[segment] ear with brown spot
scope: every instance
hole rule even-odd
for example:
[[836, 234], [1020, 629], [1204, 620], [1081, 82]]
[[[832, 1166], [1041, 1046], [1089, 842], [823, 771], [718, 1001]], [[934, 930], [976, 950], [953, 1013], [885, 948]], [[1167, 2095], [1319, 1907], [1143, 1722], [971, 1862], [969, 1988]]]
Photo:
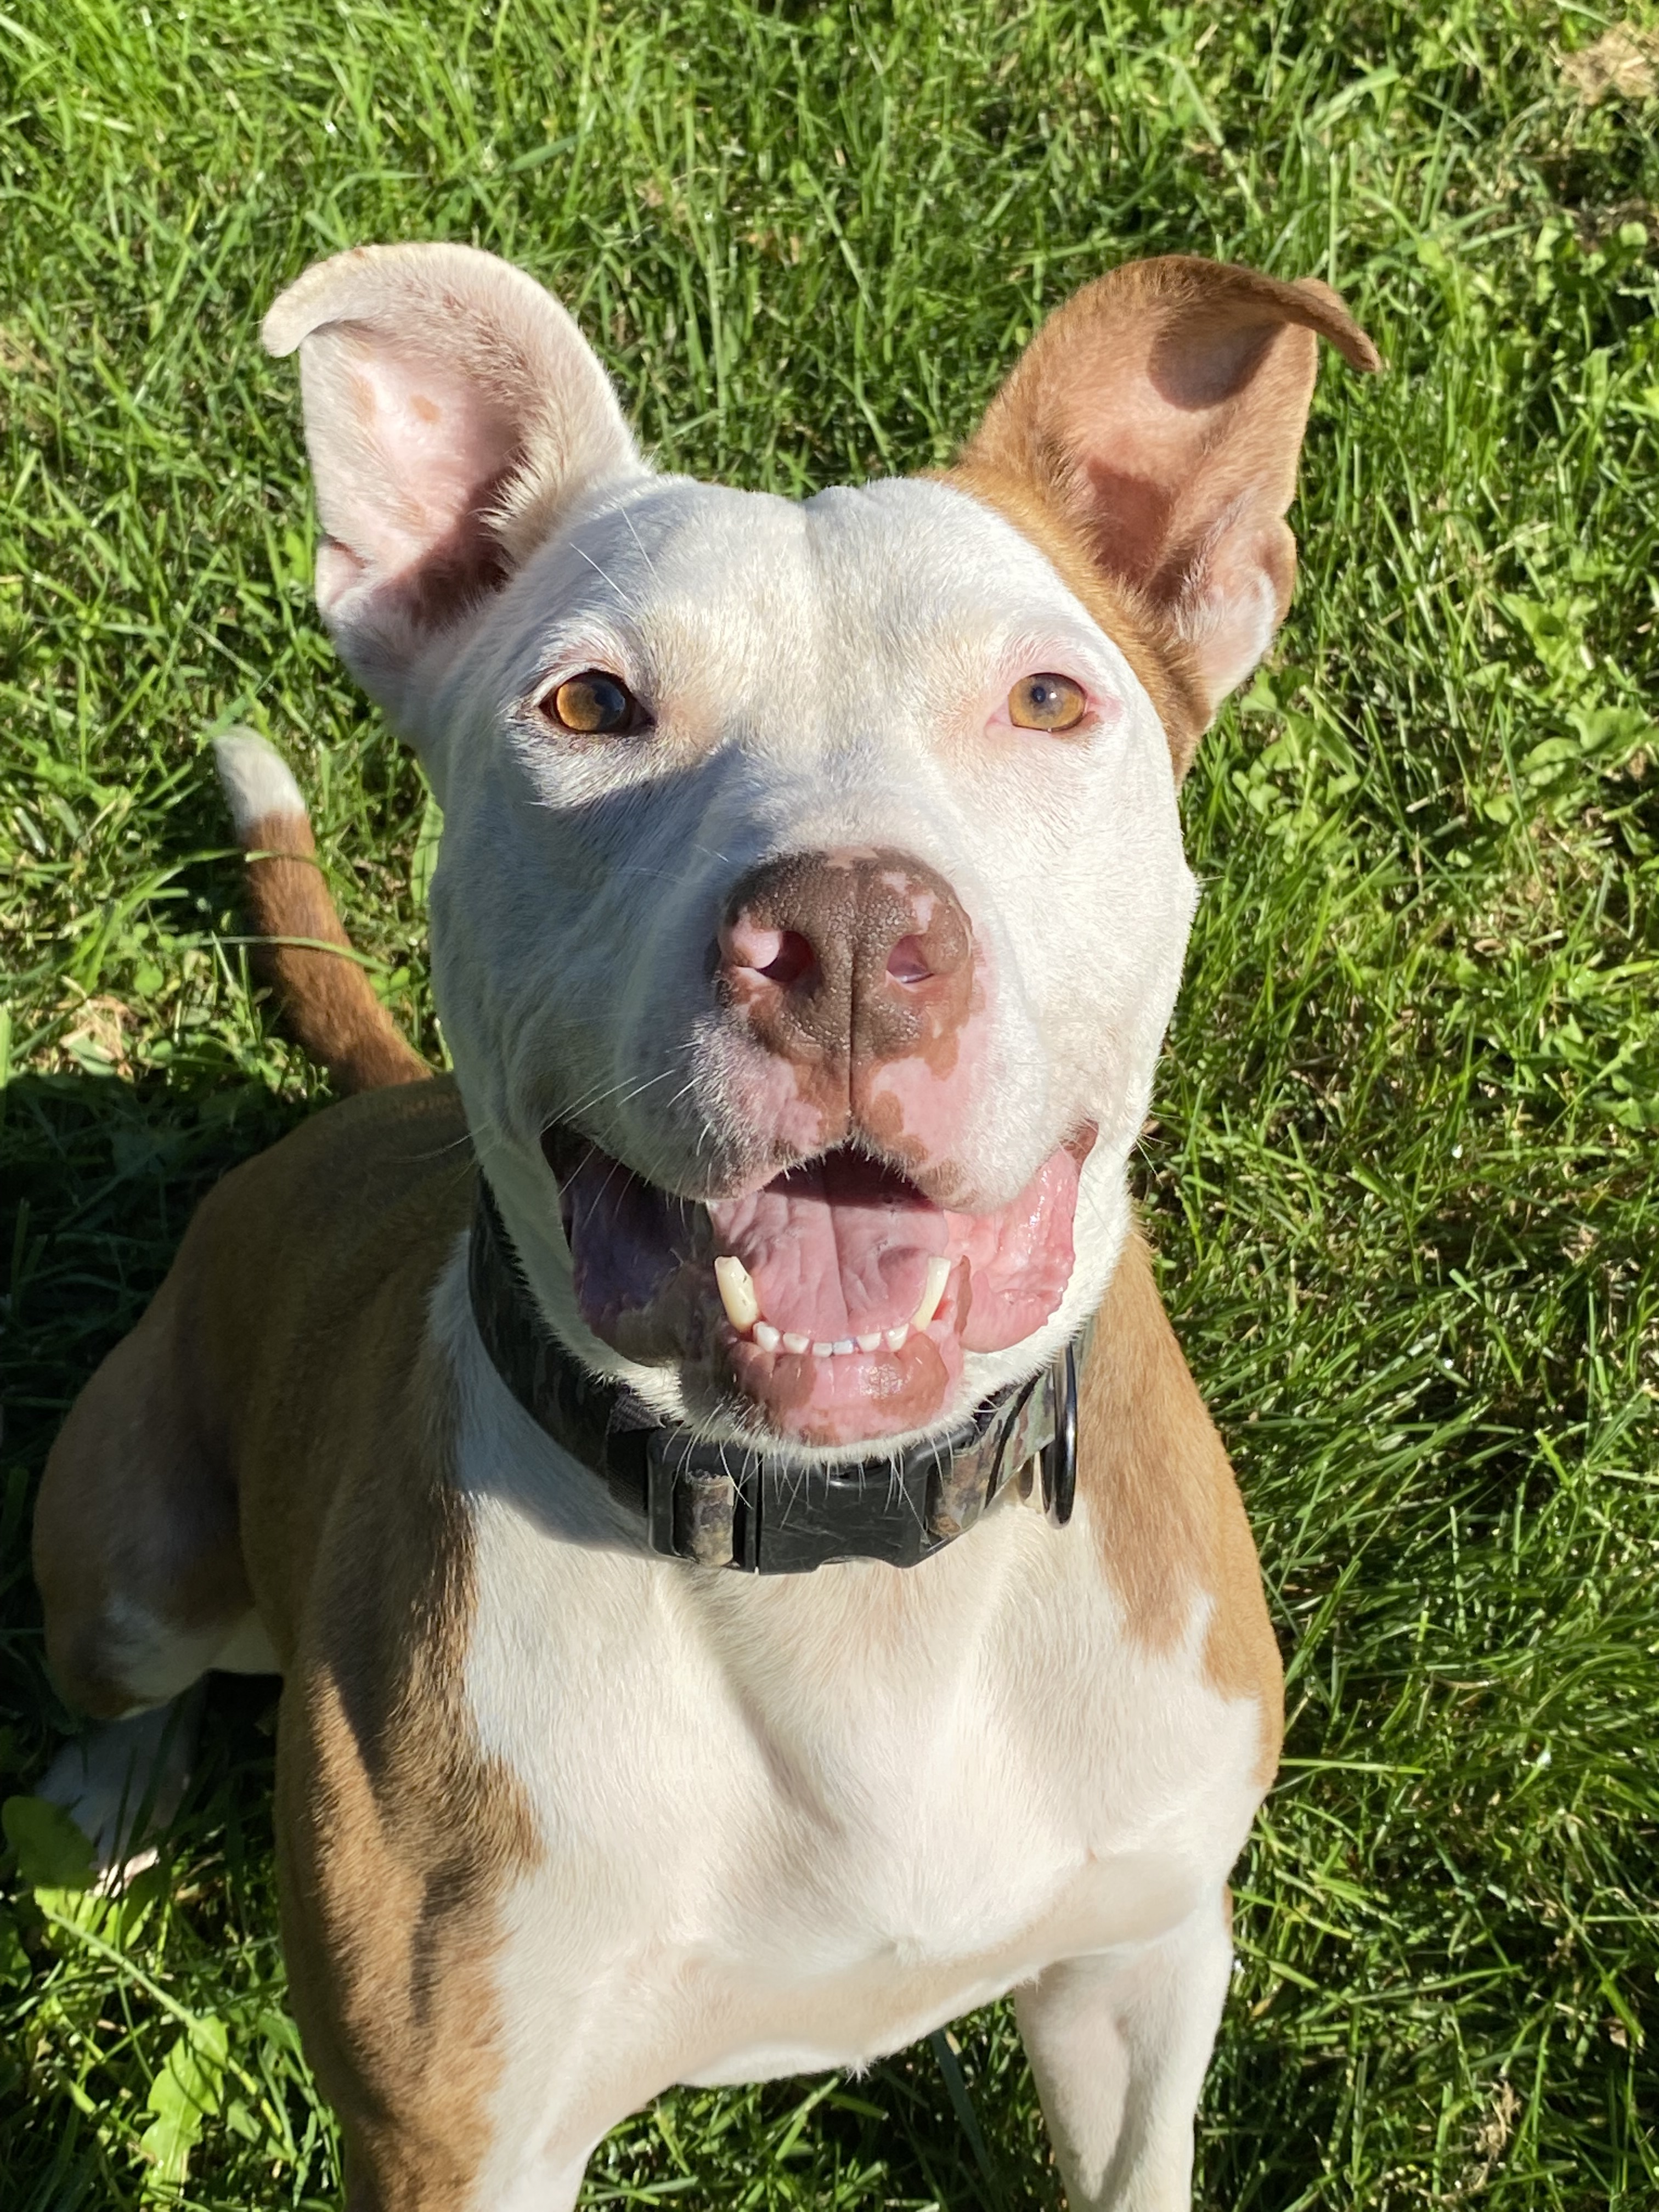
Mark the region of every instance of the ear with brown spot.
[[396, 710], [412, 660], [496, 589], [584, 494], [608, 478], [641, 474], [641, 464], [607, 377], [567, 311], [528, 275], [486, 252], [447, 243], [360, 247], [311, 267], [281, 295], [265, 318], [263, 337], [273, 354], [299, 353], [307, 434], [323, 532], [315, 576], [318, 605], [349, 665]]
[[1244, 268], [1187, 256], [1129, 263], [1080, 290], [1045, 322], [994, 398], [959, 464], [965, 485], [1028, 521], [1034, 507], [1047, 513], [1103, 578], [1135, 593], [1181, 664], [1176, 690], [1192, 695], [1196, 728], [1170, 732], [1181, 773], [1200, 730], [1267, 650], [1288, 605], [1295, 569], [1295, 543], [1285, 520], [1316, 370], [1318, 337], [1327, 337], [1354, 368], [1380, 369], [1377, 350], [1329, 288], [1311, 277], [1287, 283]]

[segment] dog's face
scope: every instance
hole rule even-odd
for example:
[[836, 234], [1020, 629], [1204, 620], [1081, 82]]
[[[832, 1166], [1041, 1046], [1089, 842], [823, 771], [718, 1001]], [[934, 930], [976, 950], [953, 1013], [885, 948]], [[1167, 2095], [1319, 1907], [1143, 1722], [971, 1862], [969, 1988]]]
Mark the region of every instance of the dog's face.
[[689, 1411], [720, 1407], [817, 1447], [916, 1431], [983, 1394], [986, 1358], [1019, 1353], [1055, 1316], [1074, 1273], [1080, 1174], [1121, 1174], [1172, 1002], [1191, 906], [1167, 739], [1128, 664], [1034, 548], [995, 513], [944, 484], [890, 483], [787, 501], [642, 476], [611, 490], [529, 561], [443, 682], [445, 842], [432, 905], [438, 990], [473, 1116], [528, 1161], [570, 1244], [576, 1316], [610, 1351], [673, 1376]]
[[301, 354], [325, 540], [318, 595], [345, 655], [427, 760], [446, 811], [432, 911], [435, 988], [479, 1149], [543, 1308], [572, 1347], [669, 1414], [830, 1456], [936, 1429], [1042, 1361], [1098, 1300], [1123, 1234], [1123, 1177], [1176, 991], [1194, 896], [1176, 819], [1176, 779], [1213, 704], [1266, 649], [1288, 596], [1294, 554], [1284, 524], [1321, 329], [1365, 366], [1374, 357], [1331, 295], [1192, 262], [1139, 264], [1082, 293], [1035, 341], [953, 476], [828, 491], [801, 505], [653, 474], [636, 455], [601, 370], [561, 309], [518, 271], [463, 248], [372, 249], [314, 269], [273, 310], [267, 337]]

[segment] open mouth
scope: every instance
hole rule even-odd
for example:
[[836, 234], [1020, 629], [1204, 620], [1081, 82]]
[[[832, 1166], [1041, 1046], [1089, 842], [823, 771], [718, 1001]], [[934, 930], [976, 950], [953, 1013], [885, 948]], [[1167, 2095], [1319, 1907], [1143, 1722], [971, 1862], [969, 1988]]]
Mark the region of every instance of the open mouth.
[[580, 1315], [604, 1343], [641, 1364], [671, 1364], [748, 1427], [818, 1448], [883, 1438], [927, 1427], [951, 1409], [966, 1353], [1005, 1351], [1035, 1334], [1057, 1310], [1072, 1273], [1077, 1188], [1094, 1133], [1057, 1148], [1011, 1204], [979, 1215], [939, 1206], [897, 1170], [844, 1145], [735, 1198], [703, 1203], [656, 1188], [564, 1124], [544, 1133], [542, 1149], [557, 1179]]

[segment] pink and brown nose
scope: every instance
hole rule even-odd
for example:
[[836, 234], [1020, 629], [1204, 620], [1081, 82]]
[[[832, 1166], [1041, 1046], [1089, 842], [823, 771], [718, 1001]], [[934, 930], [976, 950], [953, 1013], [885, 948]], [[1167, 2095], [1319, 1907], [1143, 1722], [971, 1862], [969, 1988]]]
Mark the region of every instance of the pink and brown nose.
[[957, 1058], [957, 1039], [975, 1008], [975, 965], [973, 930], [959, 899], [940, 874], [902, 852], [865, 848], [788, 856], [756, 869], [733, 889], [720, 928], [716, 987], [724, 1005], [744, 1014], [758, 1042], [787, 1060], [822, 1072], [840, 1087], [855, 1115], [866, 1115], [874, 1071], [896, 1062], [921, 1061], [936, 1080], [948, 1079]]

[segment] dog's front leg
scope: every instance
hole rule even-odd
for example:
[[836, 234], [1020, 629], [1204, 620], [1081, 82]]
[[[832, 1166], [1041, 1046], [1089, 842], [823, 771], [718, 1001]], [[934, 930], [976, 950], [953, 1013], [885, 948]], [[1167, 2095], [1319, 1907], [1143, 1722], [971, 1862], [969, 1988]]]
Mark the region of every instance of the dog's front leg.
[[1228, 1983], [1231, 1955], [1228, 1900], [1222, 1891], [1173, 1930], [1127, 1960], [1121, 1954], [1076, 1958], [1050, 1966], [1016, 1999], [1019, 2027], [1073, 2212], [1186, 2212], [1190, 2201], [1194, 2117]]

